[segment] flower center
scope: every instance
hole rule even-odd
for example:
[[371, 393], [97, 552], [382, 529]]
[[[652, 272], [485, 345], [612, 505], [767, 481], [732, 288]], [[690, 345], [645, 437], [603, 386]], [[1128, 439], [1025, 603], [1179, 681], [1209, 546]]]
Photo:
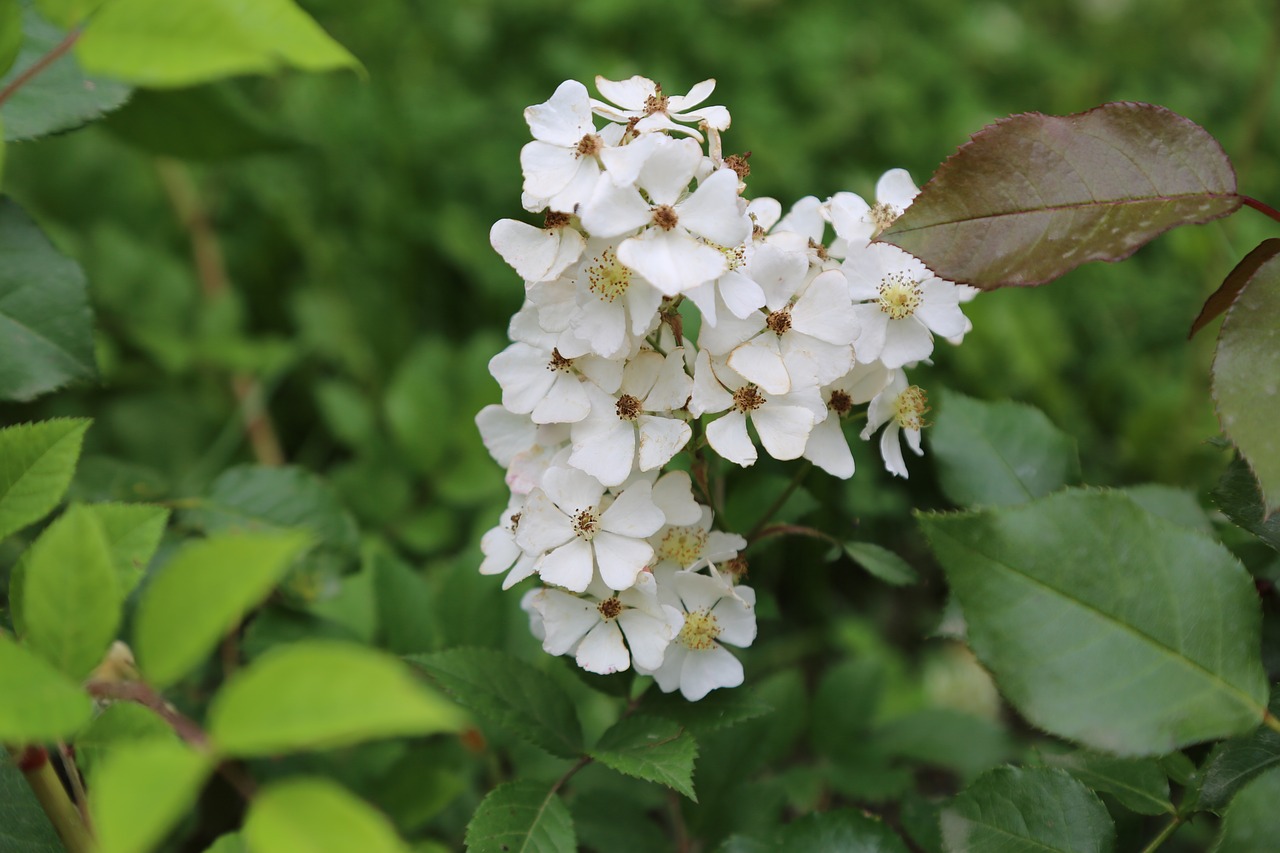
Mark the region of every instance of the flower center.
[[869, 216], [874, 226], [877, 234], [881, 232], [887, 228], [901, 215], [902, 211], [887, 203], [882, 202], [878, 202], [869, 210]]
[[514, 513], [510, 519], [509, 529], [514, 533], [518, 528], [518, 526], [522, 513]]
[[659, 559], [669, 560], [686, 568], [700, 558], [708, 536], [707, 531], [695, 526], [672, 527], [663, 538], [657, 549]]
[[632, 395], [624, 394], [617, 400], [616, 407], [616, 412], [619, 419], [624, 420], [633, 421], [637, 419], [638, 415], [641, 411], [641, 401]]
[[662, 94], [662, 89], [660, 84], [655, 84], [655, 89], [654, 94], [647, 97], [644, 106], [645, 114], [650, 115], [657, 113], [665, 113], [668, 108], [668, 98]]
[[573, 360], [562, 356], [557, 349], [552, 349], [551, 358], [547, 365], [547, 369], [553, 371], [566, 372], [570, 372], [572, 368]]
[[735, 579], [735, 583], [748, 575], [748, 562], [745, 557], [737, 556], [720, 564], [719, 569], [724, 573], [729, 575]]
[[733, 393], [734, 406], [743, 414], [753, 411], [763, 405], [766, 401], [754, 385], [745, 385]]
[[684, 624], [677, 638], [684, 646], [692, 650], [703, 651], [709, 650], [715, 647], [715, 640], [720, 634], [722, 629], [718, 625], [716, 617], [707, 610], [701, 610], [686, 614]]
[[653, 223], [663, 230], [668, 231], [674, 228], [678, 222], [678, 216], [674, 208], [669, 205], [657, 205], [653, 210]]
[[587, 268], [588, 288], [603, 301], [612, 302], [627, 292], [630, 283], [631, 272], [619, 262], [613, 249], [606, 249], [596, 258], [596, 262]]
[[600, 601], [597, 608], [603, 620], [608, 621], [615, 619], [624, 609], [622, 604], [616, 596]]
[[841, 390], [837, 389], [832, 391], [827, 407], [838, 415], [842, 416], [848, 413], [854, 404], [849, 394]]
[[600, 528], [599, 517], [590, 509], [585, 509], [578, 512], [573, 519], [573, 527], [576, 535], [583, 540], [591, 541]]
[[548, 230], [565, 227], [570, 224], [572, 218], [570, 214], [562, 212], [548, 210], [545, 216], [543, 228]]
[[740, 180], [744, 180], [750, 175], [750, 168], [748, 160], [753, 152], [747, 151], [740, 155], [730, 155], [724, 159], [724, 166], [731, 169], [738, 174]]
[[894, 416], [901, 429], [919, 430], [927, 425], [923, 417], [930, 409], [925, 391], [918, 386], [912, 385], [899, 394], [893, 404]]
[[709, 244], [714, 248], [718, 249], [726, 259], [729, 270], [738, 270], [745, 262], [745, 246], [739, 246], [730, 248], [721, 246], [714, 244]]
[[601, 151], [604, 146], [603, 140], [597, 135], [592, 132], [583, 136], [576, 146], [576, 156], [579, 158], [595, 156]]
[[792, 322], [789, 308], [783, 308], [768, 315], [765, 325], [779, 337], [791, 329]]
[[878, 289], [879, 297], [878, 302], [880, 309], [892, 319], [899, 320], [912, 316], [922, 303], [923, 298], [919, 285], [915, 280], [901, 272], [895, 272], [888, 275], [883, 279]]

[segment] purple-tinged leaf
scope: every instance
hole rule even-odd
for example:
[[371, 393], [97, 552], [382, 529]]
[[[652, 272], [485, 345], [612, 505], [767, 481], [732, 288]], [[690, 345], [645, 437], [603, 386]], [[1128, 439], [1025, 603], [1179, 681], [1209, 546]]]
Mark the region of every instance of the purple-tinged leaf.
[[1222, 324], [1212, 370], [1215, 406], [1223, 431], [1237, 447], [1257, 479], [1263, 498], [1264, 520], [1280, 509], [1280, 388], [1280, 257], [1273, 256], [1261, 263], [1243, 283]]
[[1160, 106], [1122, 101], [1063, 118], [1030, 112], [1005, 118], [979, 131], [941, 166], [910, 207], [879, 238], [915, 255], [940, 277], [986, 289], [1044, 284], [1091, 260], [1123, 260], [1154, 237], [1178, 225], [1203, 223], [1228, 215], [1241, 207], [1233, 167], [1217, 141], [1198, 125]]
[[1207, 299], [1200, 313], [1191, 326], [1188, 336], [1190, 338], [1229, 308], [1240, 292], [1262, 265], [1280, 253], [1280, 238], [1270, 238], [1264, 241], [1239, 262], [1224, 280], [1221, 286]]

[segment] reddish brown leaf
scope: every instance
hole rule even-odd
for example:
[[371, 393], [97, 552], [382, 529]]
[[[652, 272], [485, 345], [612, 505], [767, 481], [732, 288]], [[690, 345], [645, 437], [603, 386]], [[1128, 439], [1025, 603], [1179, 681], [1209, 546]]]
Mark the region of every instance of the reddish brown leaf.
[[1206, 301], [1200, 313], [1193, 323], [1187, 338], [1192, 337], [1201, 329], [1229, 308], [1239, 293], [1262, 265], [1280, 253], [1280, 238], [1269, 238], [1254, 249], [1230, 272], [1221, 285]]

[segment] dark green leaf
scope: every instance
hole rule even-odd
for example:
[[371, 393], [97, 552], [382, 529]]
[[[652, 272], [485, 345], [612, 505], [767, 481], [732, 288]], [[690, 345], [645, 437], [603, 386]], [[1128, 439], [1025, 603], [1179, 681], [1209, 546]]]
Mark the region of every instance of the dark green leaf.
[[1273, 548], [1280, 550], [1280, 514], [1266, 515], [1258, 482], [1244, 459], [1236, 458], [1227, 468], [1222, 475], [1217, 486], [1211, 494], [1212, 499], [1232, 522], [1257, 536]]
[[469, 853], [512, 853], [516, 851], [536, 851], [540, 853], [574, 853], [577, 845], [572, 818], [564, 803], [544, 784], [517, 781], [505, 783], [490, 791], [475, 812], [467, 827], [466, 842]]
[[74, 506], [49, 526], [33, 544], [24, 559], [21, 605], [24, 639], [30, 648], [73, 679], [83, 679], [100, 663], [108, 647], [115, 638], [121, 617], [122, 601], [121, 584], [102, 525], [95, 514], [81, 506]]
[[894, 757], [905, 758], [921, 764], [948, 768], [956, 772], [965, 783], [986, 770], [1012, 757], [1014, 750], [1008, 735], [999, 725], [987, 719], [945, 708], [932, 708], [917, 711], [887, 722], [876, 729], [874, 736], [877, 748]]
[[226, 754], [249, 756], [348, 745], [371, 739], [458, 730], [464, 719], [456, 707], [418, 682], [400, 661], [364, 647], [334, 641], [309, 641], [273, 648], [232, 677], [213, 700], [207, 717], [210, 736]]
[[174, 740], [156, 740], [129, 744], [128, 748], [111, 752], [96, 773], [90, 810], [101, 853], [150, 853], [176, 823], [193, 807], [205, 780], [214, 767], [211, 757], [193, 750], [185, 744]]
[[[4, 140], [9, 141], [25, 140], [78, 127], [122, 105], [129, 95], [130, 88], [116, 81], [85, 74], [76, 59], [69, 53], [58, 59], [18, 89], [3, 105]], [[31, 8], [23, 13], [23, 33], [25, 38], [17, 59], [0, 82], [0, 87], [6, 86], [54, 48], [67, 35], [64, 31], [48, 23]]]
[[266, 118], [254, 112], [235, 90], [224, 86], [209, 85], [175, 91], [139, 90], [125, 107], [110, 115], [103, 126], [119, 138], [149, 153], [189, 160], [220, 160], [253, 154], [284, 151], [297, 146], [298, 142], [272, 128]]
[[[1204, 764], [1198, 807], [1220, 813], [1225, 809], [1240, 788], [1259, 775], [1280, 765], [1280, 733], [1266, 727], [1260, 727], [1253, 733], [1228, 740], [1216, 746]], [[1271, 702], [1272, 712], [1280, 711], [1280, 696]]]
[[957, 797], [942, 813], [941, 819], [944, 847], [950, 853], [1043, 853], [1048, 850], [1069, 853], [1106, 853], [1114, 848], [1115, 829], [1105, 807], [1091, 791], [1064, 771], [1046, 768], [1025, 769], [1006, 767], [993, 770], [982, 776]]
[[1280, 259], [1273, 256], [1261, 264], [1242, 286], [1221, 327], [1212, 369], [1215, 405], [1223, 431], [1240, 451], [1256, 478], [1261, 490], [1266, 517], [1280, 509], [1280, 431], [1275, 428], [1280, 419], [1280, 348], [1277, 344], [1276, 329], [1280, 327]]
[[1162, 107], [1136, 103], [1110, 103], [1066, 118], [1029, 113], [1007, 117], [979, 131], [940, 167], [906, 212], [880, 237], [920, 258], [939, 277], [984, 288], [1043, 284], [1091, 260], [1118, 261], [1160, 234], [1178, 225], [1204, 223], [1230, 214], [1240, 207], [1234, 171], [1220, 145], [1202, 127]]
[[1209, 535], [1214, 535], [1213, 524], [1191, 491], [1154, 483], [1126, 487], [1118, 490], [1133, 500], [1146, 511], [1179, 525]]
[[951, 501], [965, 507], [1019, 504], [1050, 493], [1066, 485], [1078, 482], [1081, 473], [1074, 439], [1059, 430], [1036, 408], [1008, 401], [983, 402], [949, 391], [942, 391], [936, 425], [929, 431], [930, 449], [937, 461], [940, 486]]
[[1276, 809], [1280, 800], [1280, 769], [1271, 769], [1249, 781], [1232, 801], [1223, 818], [1219, 836], [1213, 849], [1217, 853], [1274, 853], [1280, 833], [1280, 812]]
[[716, 690], [697, 702], [690, 702], [678, 693], [662, 693], [655, 689], [648, 690], [638, 708], [640, 713], [672, 720], [697, 735], [727, 727], [768, 714], [773, 709], [761, 700], [749, 686], [734, 690]]
[[0, 339], [6, 343], [0, 351], [0, 399], [27, 401], [72, 382], [96, 377], [92, 332], [92, 314], [88, 302], [85, 278], [78, 264], [58, 252], [21, 208], [10, 199], [0, 199]]
[[41, 519], [56, 507], [66, 490], [74, 472], [85, 433], [91, 422], [83, 419], [57, 419], [31, 424], [25, 424], [0, 429], [0, 539]]
[[400, 838], [385, 815], [328, 779], [295, 777], [268, 787], [254, 799], [244, 825], [243, 836], [248, 848], [257, 851], [305, 851], [313, 853], [408, 853], [409, 848]]
[[438, 633], [433, 620], [428, 617], [431, 611], [431, 592], [424, 579], [408, 566], [390, 554], [375, 552], [368, 557], [366, 571], [372, 572], [377, 619], [382, 647], [396, 654], [422, 653], [438, 646]]
[[813, 853], [817, 851], [839, 851], [843, 853], [907, 853], [908, 848], [892, 829], [881, 822], [854, 810], [842, 809], [803, 817], [787, 825], [778, 833], [774, 844], [767, 848], [775, 853]]
[[291, 561], [308, 542], [304, 534], [294, 533], [270, 535], [224, 535], [188, 544], [158, 572], [144, 590], [134, 620], [134, 646], [141, 669], [153, 685], [164, 687], [176, 682], [199, 664], [254, 606], [261, 602], [289, 568]]
[[697, 744], [691, 735], [675, 722], [658, 718], [634, 715], [622, 719], [604, 733], [590, 753], [593, 758], [605, 765], [624, 774], [666, 785], [696, 802], [692, 778], [694, 762], [697, 754]]
[[37, 742], [65, 739], [83, 725], [92, 713], [93, 703], [78, 685], [37, 657], [14, 643], [0, 632], [0, 695], [5, 698], [0, 704], [0, 741], [15, 743]]
[[8, 853], [63, 853], [64, 849], [56, 833], [22, 773], [10, 760], [7, 752], [0, 749], [0, 849]]
[[583, 752], [582, 730], [570, 697], [552, 678], [519, 659], [495, 650], [481, 649], [452, 649], [432, 654], [411, 655], [407, 659], [424, 670], [462, 704], [552, 754], [564, 758], [578, 758]]
[[1280, 238], [1270, 238], [1265, 240], [1236, 265], [1220, 286], [1208, 299], [1192, 325], [1188, 338], [1192, 337], [1202, 328], [1228, 309], [1240, 292], [1263, 264], [1271, 260], [1276, 254], [1280, 254]]
[[1156, 759], [1126, 759], [1086, 752], [1047, 754], [1042, 757], [1049, 766], [1063, 769], [1095, 791], [1109, 793], [1127, 808], [1137, 813], [1151, 815], [1172, 814], [1176, 811], [1170, 801], [1168, 778]]
[[1260, 613], [1254, 586], [1241, 564], [1216, 541], [1147, 513], [1129, 499], [1113, 492], [1066, 491], [1017, 507], [966, 514], [921, 516], [921, 521], [967, 619], [971, 647], [994, 674], [1003, 694], [1033, 723], [1053, 733], [1117, 755], [1160, 755], [1191, 743], [1251, 731], [1261, 722], [1268, 689], [1259, 654]]
[[856, 563], [878, 579], [895, 586], [909, 585], [918, 581], [918, 574], [908, 563], [892, 551], [872, 543], [860, 542], [845, 542], [844, 552]]
[[359, 532], [354, 520], [342, 506], [332, 487], [314, 473], [299, 467], [238, 466], [227, 470], [214, 481], [207, 496], [181, 515], [182, 521], [210, 533], [225, 531], [267, 531], [279, 529], [305, 529], [319, 542], [353, 556], [359, 549]]

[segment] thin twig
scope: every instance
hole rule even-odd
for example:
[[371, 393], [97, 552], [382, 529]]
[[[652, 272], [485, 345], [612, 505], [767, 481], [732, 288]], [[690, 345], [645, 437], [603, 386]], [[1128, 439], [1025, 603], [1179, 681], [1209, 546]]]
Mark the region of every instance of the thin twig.
[[755, 541], [765, 527], [802, 483], [804, 479], [813, 467], [813, 462], [806, 460], [799, 468], [789, 484], [764, 513], [746, 536], [748, 542]]
[[748, 541], [752, 544], [774, 536], [783, 535], [799, 535], [822, 540], [838, 546], [843, 546], [842, 542], [837, 538], [818, 529], [802, 525], [786, 524], [775, 524], [764, 528], [756, 533], [754, 537]]
[[84, 822], [89, 831], [93, 833], [93, 826], [88, 807], [88, 800], [82, 776], [71, 752], [71, 748], [67, 743], [58, 742], [57, 747], [59, 760], [69, 782], [72, 796]]
[[1257, 210], [1275, 221], [1280, 222], [1280, 212], [1270, 206], [1251, 197], [1240, 194], [1240, 198], [1245, 205]]
[[21, 88], [71, 50], [81, 35], [81, 29], [73, 29], [57, 44], [48, 52], [11, 81], [0, 93], [0, 105], [2, 105]]
[[69, 853], [93, 853], [97, 848], [80, 812], [73, 803], [49, 760], [48, 752], [42, 747], [30, 747], [20, 752], [11, 748], [10, 752], [43, 810]]
[[1166, 841], [1174, 834], [1184, 821], [1183, 817], [1175, 816], [1168, 825], [1164, 827], [1160, 833], [1143, 849], [1142, 853], [1153, 853]]

